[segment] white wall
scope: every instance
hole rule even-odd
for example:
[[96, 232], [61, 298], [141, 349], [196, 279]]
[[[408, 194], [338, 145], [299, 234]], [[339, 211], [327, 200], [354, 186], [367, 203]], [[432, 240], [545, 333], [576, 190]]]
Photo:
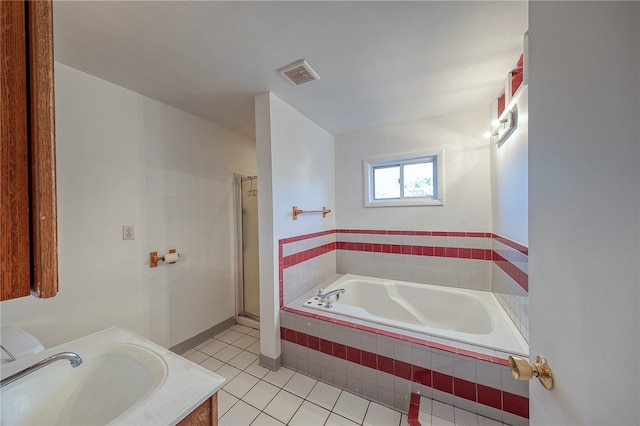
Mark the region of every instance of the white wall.
[[523, 86], [517, 96], [518, 125], [516, 129], [498, 149], [492, 142], [491, 147], [491, 182], [492, 204], [492, 232], [524, 245], [528, 245], [528, 86]]
[[[253, 141], [206, 121], [56, 62], [56, 117], [60, 293], [55, 298], [43, 300], [29, 297], [0, 303], [2, 324], [23, 327], [41, 339], [47, 347], [114, 325], [128, 328], [169, 348], [225, 320], [234, 315], [234, 253], [232, 180], [234, 172], [255, 174], [255, 146]], [[164, 251], [177, 248], [185, 256], [178, 264], [149, 269], [149, 251]], [[126, 224], [135, 225], [135, 241], [122, 241], [122, 227]]]
[[[490, 157], [488, 141], [483, 139], [483, 133], [487, 131], [489, 123], [489, 104], [486, 108], [464, 112], [437, 119], [419, 121], [337, 136], [335, 162], [336, 166], [336, 184], [339, 189], [336, 194], [336, 221], [338, 228], [418, 230], [473, 231], [489, 232], [491, 227]], [[445, 149], [445, 206], [393, 207], [365, 208], [363, 186], [363, 159], [408, 154], [441, 148]]]
[[547, 357], [555, 378], [555, 389], [546, 392], [537, 382], [531, 384], [531, 425], [565, 424], [622, 425], [640, 424], [640, 271], [637, 263], [640, 258], [640, 105], [640, 4], [636, 2], [540, 2], [529, 2], [530, 32], [529, 125], [530, 313], [530, 351]]
[[324, 206], [333, 210], [335, 202], [334, 167], [334, 137], [270, 92], [256, 96], [256, 117], [259, 187], [259, 194], [272, 194], [269, 200], [264, 195], [258, 199], [261, 220], [271, 217], [269, 223], [260, 222], [260, 239], [261, 267], [260, 276], [261, 298], [261, 354], [274, 359], [280, 355], [278, 314], [279, 310], [278, 289], [279, 278], [278, 261], [278, 239], [331, 229], [335, 228], [335, 214], [330, 214], [325, 218], [320, 215], [303, 215], [292, 221], [292, 206], [307, 210], [318, 210]]

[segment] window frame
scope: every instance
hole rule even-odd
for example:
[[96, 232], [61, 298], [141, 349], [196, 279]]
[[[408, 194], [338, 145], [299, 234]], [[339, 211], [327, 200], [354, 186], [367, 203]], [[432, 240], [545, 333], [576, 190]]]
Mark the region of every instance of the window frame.
[[[364, 207], [386, 207], [409, 206], [440, 206], [444, 205], [444, 150], [424, 152], [381, 158], [363, 160], [364, 184]], [[434, 191], [435, 195], [432, 197], [404, 197], [403, 166], [408, 165], [426, 162], [422, 160], [433, 158], [432, 162], [435, 168], [434, 179]], [[400, 166], [400, 198], [379, 199], [375, 199], [374, 190], [374, 170], [377, 168], [392, 167], [395, 166]]]

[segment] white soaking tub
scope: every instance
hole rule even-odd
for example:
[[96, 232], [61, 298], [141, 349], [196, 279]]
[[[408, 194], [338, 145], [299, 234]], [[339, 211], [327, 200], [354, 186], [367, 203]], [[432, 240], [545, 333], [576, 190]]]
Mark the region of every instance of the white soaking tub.
[[489, 292], [463, 289], [347, 274], [322, 290], [324, 294], [333, 290], [344, 289], [344, 293], [340, 294], [338, 299], [334, 296], [330, 298], [330, 309], [316, 296], [305, 302], [303, 306], [334, 314], [343, 315], [418, 333], [480, 346], [508, 353], [528, 356], [528, 345], [493, 294]]

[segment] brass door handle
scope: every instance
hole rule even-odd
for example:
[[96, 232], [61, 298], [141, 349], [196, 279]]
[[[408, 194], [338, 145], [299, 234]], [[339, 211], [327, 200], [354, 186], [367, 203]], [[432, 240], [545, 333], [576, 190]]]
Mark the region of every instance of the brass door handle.
[[509, 367], [511, 373], [514, 378], [518, 380], [529, 380], [536, 376], [546, 389], [553, 389], [553, 377], [551, 369], [545, 359], [537, 355], [533, 364], [524, 359], [511, 356], [508, 357]]

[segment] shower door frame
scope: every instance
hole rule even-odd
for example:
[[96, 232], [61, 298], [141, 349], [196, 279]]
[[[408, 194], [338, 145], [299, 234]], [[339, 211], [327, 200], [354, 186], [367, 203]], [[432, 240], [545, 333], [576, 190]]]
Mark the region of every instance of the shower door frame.
[[251, 178], [257, 181], [257, 175], [250, 175], [234, 173], [235, 222], [236, 246], [236, 287], [235, 295], [236, 303], [236, 320], [244, 325], [255, 327], [257, 326], [253, 322], [259, 323], [259, 318], [245, 312], [244, 301], [244, 268], [243, 237], [243, 222], [242, 181]]

